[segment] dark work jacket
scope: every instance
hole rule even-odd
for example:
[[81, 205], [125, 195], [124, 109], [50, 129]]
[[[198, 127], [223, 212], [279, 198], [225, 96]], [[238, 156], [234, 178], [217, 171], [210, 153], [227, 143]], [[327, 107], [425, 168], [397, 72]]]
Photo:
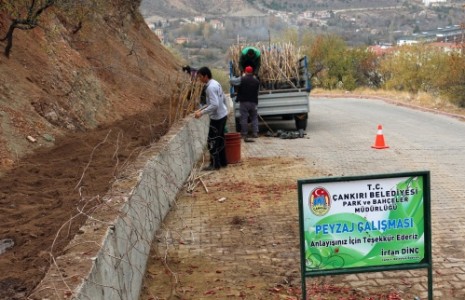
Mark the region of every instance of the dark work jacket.
[[245, 75], [241, 77], [241, 81], [239, 86], [238, 87], [237, 101], [240, 102], [253, 102], [257, 104], [258, 104], [259, 82], [253, 75]]

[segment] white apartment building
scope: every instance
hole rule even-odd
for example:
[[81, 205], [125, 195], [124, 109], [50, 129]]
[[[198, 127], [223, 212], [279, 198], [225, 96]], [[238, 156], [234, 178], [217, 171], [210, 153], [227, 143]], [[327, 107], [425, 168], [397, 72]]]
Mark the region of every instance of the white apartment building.
[[448, 1], [446, 0], [422, 0], [422, 1], [425, 6], [429, 6], [436, 3], [445, 3]]

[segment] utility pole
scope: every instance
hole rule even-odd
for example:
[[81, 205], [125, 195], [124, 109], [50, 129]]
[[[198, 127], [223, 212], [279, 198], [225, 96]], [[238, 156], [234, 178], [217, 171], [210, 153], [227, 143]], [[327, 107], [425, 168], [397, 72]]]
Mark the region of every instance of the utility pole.
[[[465, 27], [465, 23], [463, 22], [461, 22], [460, 26], [461, 32], [462, 30], [461, 35], [461, 43], [462, 53], [463, 55], [464, 47], [464, 43]], [[461, 6], [464, 8], [465, 11], [465, 5]]]
[[271, 50], [271, 38], [270, 29], [268, 29], [268, 36], [269, 48], [267, 49]]

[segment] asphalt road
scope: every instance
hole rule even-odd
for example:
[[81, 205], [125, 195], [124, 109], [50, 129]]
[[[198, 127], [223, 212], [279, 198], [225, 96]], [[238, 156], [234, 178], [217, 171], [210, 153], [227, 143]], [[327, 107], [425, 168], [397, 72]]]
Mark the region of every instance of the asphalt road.
[[[329, 176], [352, 176], [429, 170], [431, 174], [431, 200], [434, 284], [434, 299], [465, 299], [465, 251], [464, 247], [465, 227], [465, 144], [465, 121], [432, 112], [427, 112], [395, 105], [378, 100], [346, 98], [311, 98], [309, 119], [306, 138], [290, 140], [274, 139], [272, 148], [266, 141], [247, 144], [244, 150], [246, 155], [275, 156], [288, 156], [302, 158], [302, 163], [311, 165], [324, 171]], [[385, 149], [373, 149], [378, 125], [382, 125], [385, 142], [389, 148]], [[270, 122], [269, 126], [274, 130], [278, 129], [293, 130], [293, 121], [287, 122]], [[261, 125], [261, 132], [268, 130]]]

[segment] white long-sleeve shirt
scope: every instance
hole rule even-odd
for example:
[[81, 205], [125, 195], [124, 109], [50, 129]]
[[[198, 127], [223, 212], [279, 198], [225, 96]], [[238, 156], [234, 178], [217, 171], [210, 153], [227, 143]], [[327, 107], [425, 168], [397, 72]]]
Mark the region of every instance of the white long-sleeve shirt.
[[208, 114], [212, 120], [218, 120], [223, 118], [228, 115], [228, 110], [226, 102], [226, 98], [222, 89], [221, 85], [214, 79], [210, 79], [207, 83], [206, 92], [206, 108], [202, 110], [202, 114]]

